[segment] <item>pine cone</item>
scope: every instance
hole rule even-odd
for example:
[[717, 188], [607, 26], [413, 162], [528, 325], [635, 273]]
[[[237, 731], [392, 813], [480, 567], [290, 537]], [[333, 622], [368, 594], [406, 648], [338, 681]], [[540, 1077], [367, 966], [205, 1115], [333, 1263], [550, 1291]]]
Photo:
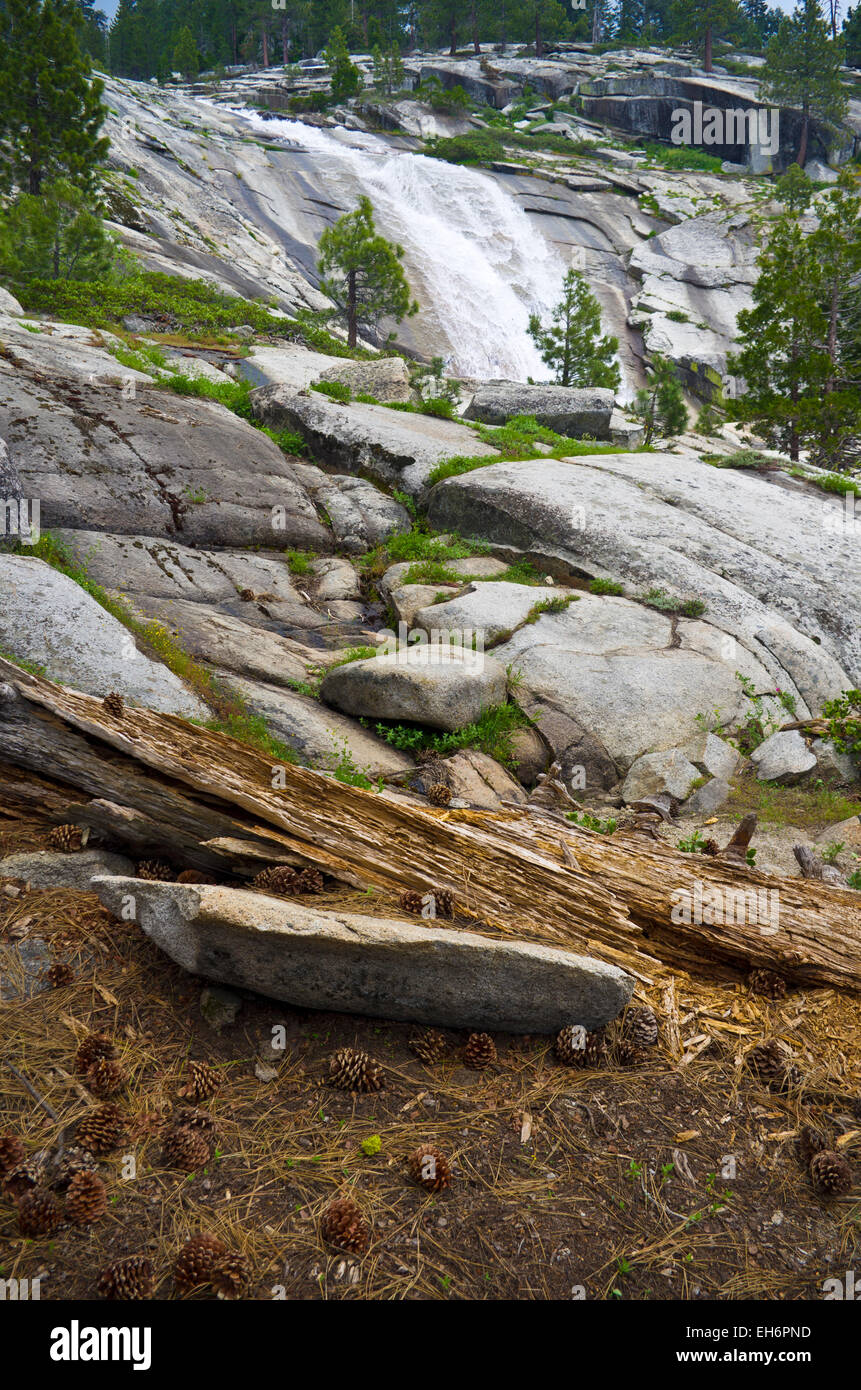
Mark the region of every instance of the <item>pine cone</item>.
[[652, 1008], [647, 1006], [636, 1008], [628, 1009], [624, 1016], [622, 1028], [624, 1038], [638, 1049], [651, 1047], [657, 1045], [659, 1029], [657, 1018]]
[[436, 783], [429, 786], [426, 795], [431, 804], [440, 807], [448, 807], [452, 799], [452, 793], [450, 788], [444, 783]]
[[53, 1233], [62, 1222], [62, 1214], [60, 1206], [54, 1194], [48, 1189], [34, 1186], [30, 1191], [24, 1192], [17, 1201], [17, 1211], [19, 1232], [23, 1236], [33, 1238]]
[[316, 868], [304, 868], [298, 872], [296, 887], [294, 891], [300, 894], [319, 893], [324, 891], [324, 881], [323, 874]]
[[720, 853], [720, 847], [717, 841], [712, 838], [708, 838], [702, 847], [701, 852], [712, 857], [717, 857]]
[[415, 1181], [429, 1191], [439, 1191], [449, 1187], [451, 1179], [451, 1167], [447, 1156], [434, 1145], [427, 1143], [419, 1146], [411, 1155], [409, 1161], [410, 1172]]
[[239, 591], [239, 597], [242, 602], [251, 602], [255, 600], [255, 592], [250, 588], [245, 587]]
[[196, 1172], [205, 1167], [211, 1157], [211, 1143], [207, 1135], [199, 1128], [177, 1128], [169, 1131], [163, 1142], [162, 1161], [166, 1167], [176, 1168], [186, 1173]]
[[174, 1265], [174, 1277], [177, 1291], [181, 1293], [211, 1282], [213, 1271], [218, 1261], [228, 1254], [227, 1248], [218, 1237], [204, 1233], [190, 1238], [183, 1246]]
[[446, 1040], [442, 1033], [433, 1029], [428, 1029], [423, 1034], [409, 1042], [409, 1047], [418, 1058], [427, 1064], [431, 1064], [439, 1060], [444, 1054], [446, 1047]]
[[222, 1078], [219, 1072], [207, 1063], [200, 1061], [190, 1061], [188, 1065], [188, 1079], [185, 1085], [179, 1089], [178, 1093], [180, 1097], [198, 1102], [208, 1099], [215, 1095], [221, 1086]]
[[643, 1050], [637, 1047], [630, 1039], [623, 1037], [618, 1040], [615, 1050], [617, 1066], [628, 1067], [636, 1065], [644, 1059]]
[[202, 871], [194, 869], [185, 869], [177, 877], [175, 881], [180, 884], [191, 884], [198, 885], [217, 886], [218, 880], [214, 877]]
[[121, 719], [124, 714], [124, 700], [121, 694], [114, 692], [110, 692], [103, 700], [103, 708], [106, 713], [117, 719]]
[[125, 1072], [118, 1062], [108, 1057], [99, 1057], [87, 1071], [85, 1083], [92, 1093], [102, 1099], [106, 1099], [116, 1094], [125, 1087], [127, 1078]]
[[218, 1261], [213, 1271], [212, 1284], [219, 1299], [235, 1299], [241, 1296], [243, 1290], [250, 1281], [251, 1270], [248, 1258], [240, 1252], [231, 1252]]
[[95, 1062], [101, 1059], [113, 1059], [115, 1055], [115, 1047], [112, 1039], [104, 1033], [90, 1033], [85, 1036], [77, 1050], [75, 1060], [75, 1071], [81, 1075], [86, 1075]]
[[790, 1086], [797, 1085], [800, 1079], [798, 1068], [786, 1058], [780, 1046], [773, 1040], [768, 1040], [756, 1046], [748, 1055], [748, 1064], [759, 1077], [769, 1088], [785, 1092]]
[[75, 972], [69, 964], [64, 962], [56, 962], [47, 969], [46, 977], [52, 988], [58, 988], [63, 987], [73, 982], [75, 978]]
[[148, 881], [174, 881], [175, 875], [172, 866], [165, 861], [153, 860], [146, 860], [138, 863], [136, 870], [136, 878]]
[[38, 1161], [25, 1159], [8, 1170], [3, 1179], [2, 1187], [5, 1196], [16, 1202], [25, 1195], [37, 1188], [42, 1178], [42, 1168]]
[[26, 1156], [26, 1151], [22, 1142], [17, 1136], [7, 1132], [0, 1136], [0, 1177], [5, 1177], [6, 1174], [24, 1161]]
[[765, 968], [756, 968], [749, 973], [747, 984], [752, 993], [766, 997], [774, 1002], [786, 997], [787, 987], [785, 979], [775, 972]]
[[448, 890], [438, 889], [434, 891], [433, 896], [437, 915], [449, 919], [453, 918], [454, 906], [454, 899], [453, 894]]
[[423, 906], [423, 895], [412, 890], [407, 890], [400, 895], [399, 901], [399, 905], [402, 910], [415, 915], [421, 915]]
[[146, 1256], [136, 1255], [116, 1260], [103, 1271], [98, 1282], [98, 1292], [102, 1297], [117, 1301], [134, 1301], [150, 1298], [153, 1288], [153, 1273], [151, 1261]]
[[606, 1045], [603, 1034], [600, 1030], [592, 1032], [587, 1031], [580, 1025], [570, 1025], [560, 1031], [555, 1041], [555, 1053], [558, 1062], [563, 1065], [593, 1067], [599, 1065], [606, 1055]]
[[323, 1214], [321, 1225], [321, 1233], [324, 1240], [334, 1247], [356, 1254], [362, 1254], [368, 1247], [370, 1236], [370, 1229], [356, 1204], [348, 1198], [334, 1200], [328, 1205]]
[[94, 1108], [84, 1116], [77, 1128], [75, 1135], [76, 1146], [96, 1155], [101, 1155], [117, 1148], [126, 1130], [125, 1116], [118, 1106], [110, 1101]]
[[68, 853], [79, 851], [83, 848], [81, 829], [77, 826], [64, 824], [54, 827], [50, 832], [47, 838], [48, 847], [53, 850]]
[[70, 1181], [67, 1192], [65, 1212], [67, 1219], [76, 1225], [87, 1225], [105, 1214], [107, 1210], [107, 1194], [105, 1185], [101, 1178], [92, 1172], [80, 1171]]
[[90, 1152], [77, 1146], [71, 1146], [64, 1149], [62, 1155], [54, 1157], [50, 1163], [47, 1176], [48, 1184], [55, 1190], [64, 1191], [77, 1174], [96, 1174], [98, 1170], [97, 1162]]
[[172, 1121], [172, 1128], [184, 1128], [201, 1130], [212, 1142], [216, 1135], [216, 1126], [214, 1118], [208, 1111], [193, 1107], [180, 1107], [175, 1111]]
[[358, 1092], [375, 1092], [384, 1089], [385, 1083], [383, 1068], [365, 1052], [344, 1048], [337, 1051], [330, 1060], [328, 1078], [328, 1084], [343, 1090]]
[[852, 1174], [850, 1166], [846, 1159], [834, 1151], [824, 1149], [813, 1156], [810, 1165], [810, 1174], [815, 1190], [823, 1196], [843, 1196], [850, 1192], [852, 1185]]
[[809, 1126], [805, 1126], [800, 1130], [798, 1145], [799, 1156], [804, 1167], [808, 1169], [815, 1155], [827, 1149], [826, 1141], [823, 1135]]
[[497, 1056], [496, 1046], [492, 1038], [487, 1033], [470, 1033], [464, 1048], [463, 1061], [466, 1066], [478, 1070], [484, 1069], [495, 1061]]
[[299, 876], [299, 871], [289, 865], [269, 866], [260, 872], [253, 878], [251, 886], [256, 890], [282, 896], [292, 895], [297, 892], [297, 884]]

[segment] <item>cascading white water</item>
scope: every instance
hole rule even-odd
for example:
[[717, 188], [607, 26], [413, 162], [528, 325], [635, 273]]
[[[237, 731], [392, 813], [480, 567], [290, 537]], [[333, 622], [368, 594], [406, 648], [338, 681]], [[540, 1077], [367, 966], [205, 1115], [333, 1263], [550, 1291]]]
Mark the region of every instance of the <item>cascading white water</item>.
[[296, 121], [265, 118], [246, 112], [236, 113], [269, 138], [281, 136], [311, 152], [335, 200], [352, 207], [361, 192], [371, 198], [379, 231], [405, 248], [405, 262], [413, 290], [421, 301], [426, 333], [453, 370], [471, 377], [546, 380], [550, 374], [527, 332], [530, 312], [546, 316], [559, 298], [566, 267], [559, 253], [545, 241], [526, 214], [491, 177], [475, 170], [391, 148], [386, 142], [371, 135], [339, 132], [339, 137]]

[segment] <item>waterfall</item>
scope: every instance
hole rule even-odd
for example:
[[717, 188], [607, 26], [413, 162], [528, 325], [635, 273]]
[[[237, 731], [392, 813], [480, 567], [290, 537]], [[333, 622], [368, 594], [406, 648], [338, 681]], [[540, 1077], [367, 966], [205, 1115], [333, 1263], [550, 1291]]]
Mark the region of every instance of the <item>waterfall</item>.
[[530, 312], [546, 317], [559, 298], [566, 266], [559, 252], [542, 237], [527, 215], [492, 177], [480, 171], [392, 148], [386, 141], [372, 135], [321, 130], [296, 121], [264, 118], [245, 111], [236, 113], [269, 139], [280, 136], [305, 149], [313, 158], [332, 200], [351, 209], [363, 192], [371, 199], [380, 233], [405, 247], [405, 271], [421, 307], [424, 335], [454, 371], [467, 377], [547, 380], [550, 374], [527, 332]]

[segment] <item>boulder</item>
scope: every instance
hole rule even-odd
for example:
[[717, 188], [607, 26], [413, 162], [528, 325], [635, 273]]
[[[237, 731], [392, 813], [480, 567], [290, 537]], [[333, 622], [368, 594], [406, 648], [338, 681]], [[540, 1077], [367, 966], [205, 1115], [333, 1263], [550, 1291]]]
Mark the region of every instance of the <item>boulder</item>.
[[685, 815], [707, 816], [712, 814], [725, 804], [731, 792], [731, 788], [728, 782], [718, 777], [712, 777], [702, 786], [696, 789], [688, 799], [682, 809]]
[[367, 479], [344, 474], [329, 474], [314, 465], [296, 464], [293, 470], [321, 513], [326, 515], [339, 549], [352, 554], [362, 553], [396, 533], [409, 529], [412, 521], [405, 507], [375, 486]]
[[633, 763], [624, 782], [621, 794], [627, 804], [646, 798], [665, 793], [682, 802], [687, 798], [699, 775], [696, 769], [678, 748], [644, 755]]
[[437, 647], [430, 644], [417, 644], [408, 648], [403, 647], [389, 655], [380, 654], [371, 659], [351, 662], [329, 671], [323, 680], [320, 692], [322, 700], [349, 714], [389, 720], [414, 722], [434, 728], [454, 731], [476, 721], [488, 707], [504, 702], [506, 695], [506, 675], [504, 667], [490, 656], [457, 647]]
[[400, 488], [414, 495], [419, 494], [436, 466], [449, 458], [462, 455], [496, 457], [496, 451], [481, 442], [466, 425], [418, 413], [396, 412], [381, 406], [361, 403], [339, 404], [316, 392], [298, 393], [284, 387], [266, 387], [252, 392], [252, 408], [256, 418], [274, 429], [298, 431], [308, 443], [313, 454], [327, 465], [353, 473], [365, 472], [389, 486]]
[[548, 587], [539, 587], [491, 580], [473, 584], [468, 592], [461, 594], [442, 603], [419, 609], [414, 615], [413, 624], [429, 633], [434, 630], [453, 629], [460, 631], [467, 629], [481, 634], [484, 646], [489, 647], [503, 638], [507, 638], [533, 615], [537, 605], [553, 601], [561, 596], [577, 598], [568, 592]]
[[0, 355], [0, 434], [12, 449], [25, 495], [40, 498], [42, 529], [85, 525], [91, 530], [179, 539], [186, 544], [287, 547], [324, 550], [332, 540], [289, 460], [271, 439], [214, 401], [179, 396], [138, 382], [133, 398], [109, 383], [100, 387], [56, 373], [14, 367]]
[[700, 733], [697, 715], [720, 706], [722, 722], [731, 723], [743, 715], [744, 703], [735, 669], [759, 682], [767, 681], [766, 669], [739, 648], [734, 665], [721, 659], [719, 640], [709, 641], [708, 629], [698, 620], [676, 619], [625, 598], [583, 593], [561, 613], [542, 613], [536, 622], [523, 624], [510, 638], [493, 648], [493, 657], [520, 677], [515, 696], [552, 747], [575, 791], [609, 789], [640, 755], [677, 747]]
[[350, 387], [354, 395], [361, 394], [370, 394], [382, 402], [408, 402], [411, 398], [410, 377], [406, 362], [402, 357], [397, 356], [368, 361], [352, 361], [345, 359], [329, 367], [320, 374], [319, 382], [340, 382]]
[[124, 856], [101, 849], [86, 849], [72, 854], [50, 851], [28, 851], [12, 854], [0, 860], [0, 878], [16, 878], [29, 882], [33, 889], [44, 889], [63, 887], [86, 892], [94, 875], [128, 876], [134, 874], [134, 864]]
[[150, 939], [185, 971], [234, 987], [247, 988], [296, 1006], [451, 1027], [549, 1034], [573, 1022], [593, 1031], [615, 1018], [631, 997], [634, 980], [616, 967], [560, 949], [488, 938], [471, 932], [342, 912], [331, 912], [242, 890], [147, 882], [129, 878], [101, 876], [91, 884], [105, 906], [118, 915], [131, 895], [135, 905], [137, 923]]
[[699, 771], [728, 782], [734, 773], [739, 763], [739, 755], [735, 748], [712, 732], [701, 731], [685, 744], [682, 750], [686, 758], [697, 767]]
[[10, 316], [19, 316], [24, 314], [24, 311], [18, 300], [5, 288], [0, 287], [0, 314]]
[[475, 749], [465, 749], [446, 760], [447, 782], [454, 796], [467, 801], [470, 805], [490, 809], [498, 809], [503, 801], [526, 802], [526, 796], [521, 786], [495, 759]]
[[[681, 646], [667, 649], [669, 659], [679, 650], [706, 656], [719, 680], [720, 696], [698, 691], [699, 704], [689, 714], [726, 708], [726, 692], [747, 660], [769, 676], [757, 689], [780, 688], [796, 696], [800, 718], [846, 689], [861, 686], [861, 627], [843, 621], [844, 613], [861, 609], [861, 550], [849, 533], [819, 524], [830, 508], [807, 489], [778, 486], [765, 475], [713, 467], [690, 455], [617, 453], [571, 459], [497, 463], [443, 481], [429, 494], [428, 509], [430, 525], [522, 552], [556, 572], [620, 577], [638, 593], [660, 588], [669, 599], [699, 599], [707, 606], [702, 621], [689, 628], [685, 619], [676, 623]], [[690, 727], [667, 744], [674, 747], [697, 730]], [[572, 622], [584, 605], [580, 602], [567, 611]], [[798, 534], [809, 537], [801, 555]]]
[[91, 694], [104, 696], [115, 690], [131, 703], [187, 717], [208, 718], [211, 712], [172, 671], [140, 652], [130, 631], [73, 580], [35, 557], [0, 554], [0, 591], [4, 597], [0, 613], [0, 644], [16, 658], [44, 668], [49, 678]]
[[514, 415], [532, 415], [540, 425], [563, 435], [576, 438], [588, 437], [608, 441], [615, 400], [613, 390], [601, 388], [572, 388], [553, 385], [530, 385], [514, 382], [488, 382], [480, 385], [465, 413], [465, 417], [492, 425], [502, 425]]
[[511, 739], [512, 753], [512, 769], [521, 785], [527, 788], [533, 788], [537, 783], [540, 775], [546, 773], [549, 763], [548, 749], [544, 740], [535, 728], [525, 728], [514, 731]]
[[223, 671], [220, 678], [225, 686], [241, 696], [253, 712], [263, 717], [270, 732], [293, 750], [306, 764], [322, 770], [334, 769], [347, 753], [354, 768], [371, 778], [402, 772], [413, 766], [412, 760], [354, 720], [330, 708], [311, 696], [277, 686], [270, 682], [241, 678]]
[[858, 760], [849, 753], [841, 753], [831, 740], [815, 739], [811, 745], [811, 751], [816, 757], [819, 774], [832, 783], [850, 784], [858, 781], [861, 771]]
[[752, 752], [751, 758], [755, 766], [757, 778], [762, 781], [777, 781], [785, 785], [794, 785], [817, 766], [816, 755], [807, 746], [799, 730], [776, 732], [766, 739]]
[[843, 842], [847, 849], [861, 856], [861, 815], [852, 817], [842, 822], [830, 825], [819, 835], [817, 843], [825, 845]]

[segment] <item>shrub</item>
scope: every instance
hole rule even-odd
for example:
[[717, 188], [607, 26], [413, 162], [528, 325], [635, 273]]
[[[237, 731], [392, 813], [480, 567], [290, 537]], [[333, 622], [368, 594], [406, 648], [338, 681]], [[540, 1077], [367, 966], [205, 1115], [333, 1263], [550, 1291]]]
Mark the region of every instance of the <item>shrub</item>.
[[602, 578], [593, 578], [589, 583], [589, 591], [594, 594], [601, 595], [624, 595], [624, 585], [618, 581]]
[[338, 381], [332, 382], [320, 382], [312, 384], [311, 389], [316, 392], [323, 394], [338, 402], [349, 403], [352, 399], [352, 391], [349, 385]]

